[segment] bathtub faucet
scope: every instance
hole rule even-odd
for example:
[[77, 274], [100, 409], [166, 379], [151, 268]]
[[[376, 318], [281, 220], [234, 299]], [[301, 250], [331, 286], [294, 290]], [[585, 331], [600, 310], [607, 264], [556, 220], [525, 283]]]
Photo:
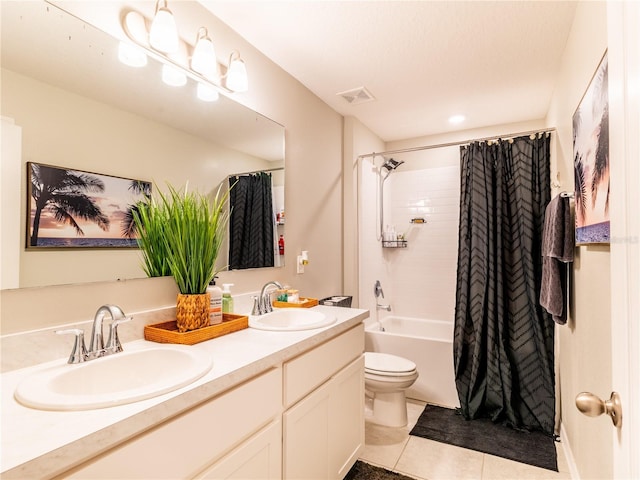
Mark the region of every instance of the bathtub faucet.
[[390, 312], [391, 310], [391, 305], [387, 304], [385, 305], [377, 304], [376, 302], [376, 306], [377, 310], [385, 310]]
[[374, 286], [374, 292], [376, 299], [380, 297], [384, 298], [384, 295], [383, 290], [381, 284], [379, 280], [376, 280], [376, 282]]

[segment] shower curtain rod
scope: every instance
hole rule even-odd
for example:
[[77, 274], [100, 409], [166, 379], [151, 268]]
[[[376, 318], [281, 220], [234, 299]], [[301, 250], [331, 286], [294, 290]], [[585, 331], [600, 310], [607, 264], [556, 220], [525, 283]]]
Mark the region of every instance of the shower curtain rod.
[[550, 128], [534, 130], [523, 132], [480, 138], [470, 140], [460, 141], [415, 147], [381, 152], [375, 152], [368, 154], [359, 155], [357, 158], [358, 160], [370, 157], [398, 154], [446, 147], [462, 145], [466, 145], [474, 142], [478, 142], [502, 139], [541, 133], [547, 133], [556, 131], [555, 127]]
[[284, 167], [279, 167], [277, 168], [267, 169], [252, 171], [240, 173], [229, 174], [228, 177], [235, 176], [239, 176], [248, 175], [256, 173], [267, 172], [271, 172], [284, 170]]

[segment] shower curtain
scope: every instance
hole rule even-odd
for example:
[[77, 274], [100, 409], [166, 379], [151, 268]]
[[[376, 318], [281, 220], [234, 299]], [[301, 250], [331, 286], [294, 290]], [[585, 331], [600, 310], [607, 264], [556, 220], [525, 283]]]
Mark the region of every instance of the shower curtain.
[[484, 417], [518, 428], [542, 431], [551, 435], [554, 431], [555, 403], [554, 382], [554, 328], [552, 318], [539, 306], [542, 261], [541, 247], [545, 208], [550, 199], [550, 137], [548, 133], [531, 139], [527, 136], [490, 144], [477, 142], [461, 148], [461, 196], [454, 340], [454, 363], [457, 389], [463, 416], [468, 419]]
[[229, 269], [240, 269], [266, 267], [274, 267], [274, 214], [272, 198], [271, 174], [261, 173], [229, 177], [231, 213], [229, 223]]

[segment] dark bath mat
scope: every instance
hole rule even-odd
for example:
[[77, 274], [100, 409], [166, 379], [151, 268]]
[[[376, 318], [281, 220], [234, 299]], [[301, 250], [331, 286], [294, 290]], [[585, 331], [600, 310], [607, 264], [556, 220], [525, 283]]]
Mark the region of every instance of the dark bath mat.
[[414, 480], [413, 478], [379, 467], [367, 463], [362, 461], [358, 460], [343, 479], [346, 480]]
[[411, 433], [409, 434], [497, 456], [549, 470], [558, 471], [555, 439], [539, 431], [530, 432], [518, 431], [502, 425], [493, 423], [490, 419], [465, 420], [455, 409], [445, 408], [427, 404]]

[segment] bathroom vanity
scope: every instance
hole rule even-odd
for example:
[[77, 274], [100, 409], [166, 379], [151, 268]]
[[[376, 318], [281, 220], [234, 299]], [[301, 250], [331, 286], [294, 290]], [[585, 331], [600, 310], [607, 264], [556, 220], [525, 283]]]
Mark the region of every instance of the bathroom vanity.
[[2, 374], [2, 478], [269, 478], [343, 478], [358, 457], [364, 444], [364, 357], [364, 330], [362, 322], [369, 314], [366, 310], [320, 306], [315, 307], [336, 316], [336, 324], [319, 329], [287, 332], [262, 331], [250, 328], [192, 346], [210, 351], [214, 366], [204, 377], [181, 389], [150, 399], [120, 406], [84, 411], [45, 411], [26, 408], [14, 400], [12, 394], [17, 384], [38, 366]]

